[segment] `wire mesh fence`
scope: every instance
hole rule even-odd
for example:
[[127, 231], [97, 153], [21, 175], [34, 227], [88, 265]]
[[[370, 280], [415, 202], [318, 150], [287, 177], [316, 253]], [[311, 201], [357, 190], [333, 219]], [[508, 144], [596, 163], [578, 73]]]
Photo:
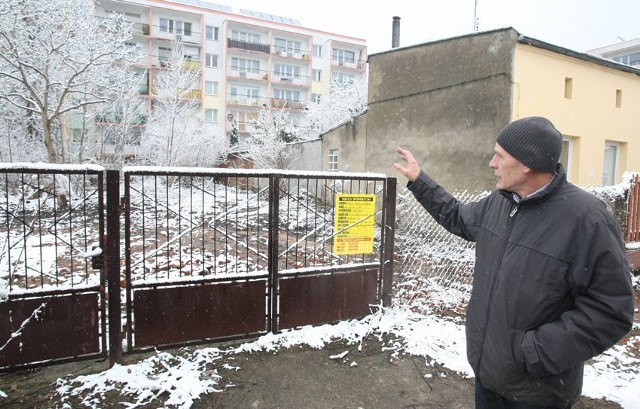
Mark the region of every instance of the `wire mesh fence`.
[[[395, 267], [394, 268], [396, 301], [409, 304], [415, 310], [463, 310], [470, 295], [475, 257], [475, 243], [464, 240], [450, 233], [437, 223], [415, 199], [412, 193], [405, 188], [398, 191]], [[466, 203], [478, 200], [488, 194], [488, 192], [455, 191], [451, 193], [462, 203]]]

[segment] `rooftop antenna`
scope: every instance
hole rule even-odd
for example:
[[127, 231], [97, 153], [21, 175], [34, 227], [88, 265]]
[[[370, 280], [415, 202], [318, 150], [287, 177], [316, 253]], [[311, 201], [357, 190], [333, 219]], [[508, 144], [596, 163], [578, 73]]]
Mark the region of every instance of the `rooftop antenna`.
[[474, 11], [474, 17], [473, 26], [474, 24], [473, 30], [474, 32], [478, 32], [479, 30], [479, 18], [477, 17], [477, 13], [478, 1], [480, 0], [475, 0]]

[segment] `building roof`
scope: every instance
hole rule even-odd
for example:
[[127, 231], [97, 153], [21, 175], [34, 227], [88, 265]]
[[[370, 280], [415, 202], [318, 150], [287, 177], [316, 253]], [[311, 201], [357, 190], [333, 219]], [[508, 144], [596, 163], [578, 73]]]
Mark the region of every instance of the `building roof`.
[[589, 53], [579, 52], [522, 35], [518, 31], [511, 27], [497, 29], [463, 35], [405, 47], [396, 48], [378, 53], [370, 54], [368, 58], [374, 57], [378, 55], [394, 52], [401, 49], [407, 49], [419, 47], [426, 45], [439, 43], [456, 39], [465, 38], [478, 35], [482, 35], [511, 30], [518, 34], [518, 42], [522, 44], [529, 45], [561, 54], [610, 68], [640, 76], [640, 70], [624, 64], [615, 62]]

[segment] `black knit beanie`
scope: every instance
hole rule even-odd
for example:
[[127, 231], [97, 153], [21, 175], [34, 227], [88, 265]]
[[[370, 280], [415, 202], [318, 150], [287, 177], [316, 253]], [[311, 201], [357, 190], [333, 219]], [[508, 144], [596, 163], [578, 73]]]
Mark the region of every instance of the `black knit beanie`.
[[528, 117], [513, 121], [506, 126], [498, 135], [496, 141], [503, 149], [527, 167], [540, 172], [553, 173], [559, 160], [562, 147], [562, 135], [547, 118], [539, 117]]

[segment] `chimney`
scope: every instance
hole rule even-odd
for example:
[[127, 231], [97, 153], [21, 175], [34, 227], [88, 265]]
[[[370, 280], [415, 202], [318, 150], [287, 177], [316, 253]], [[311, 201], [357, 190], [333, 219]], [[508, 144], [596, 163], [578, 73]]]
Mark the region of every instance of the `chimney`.
[[392, 48], [395, 48], [399, 47], [400, 41], [400, 17], [396, 16], [393, 17], [392, 32]]

